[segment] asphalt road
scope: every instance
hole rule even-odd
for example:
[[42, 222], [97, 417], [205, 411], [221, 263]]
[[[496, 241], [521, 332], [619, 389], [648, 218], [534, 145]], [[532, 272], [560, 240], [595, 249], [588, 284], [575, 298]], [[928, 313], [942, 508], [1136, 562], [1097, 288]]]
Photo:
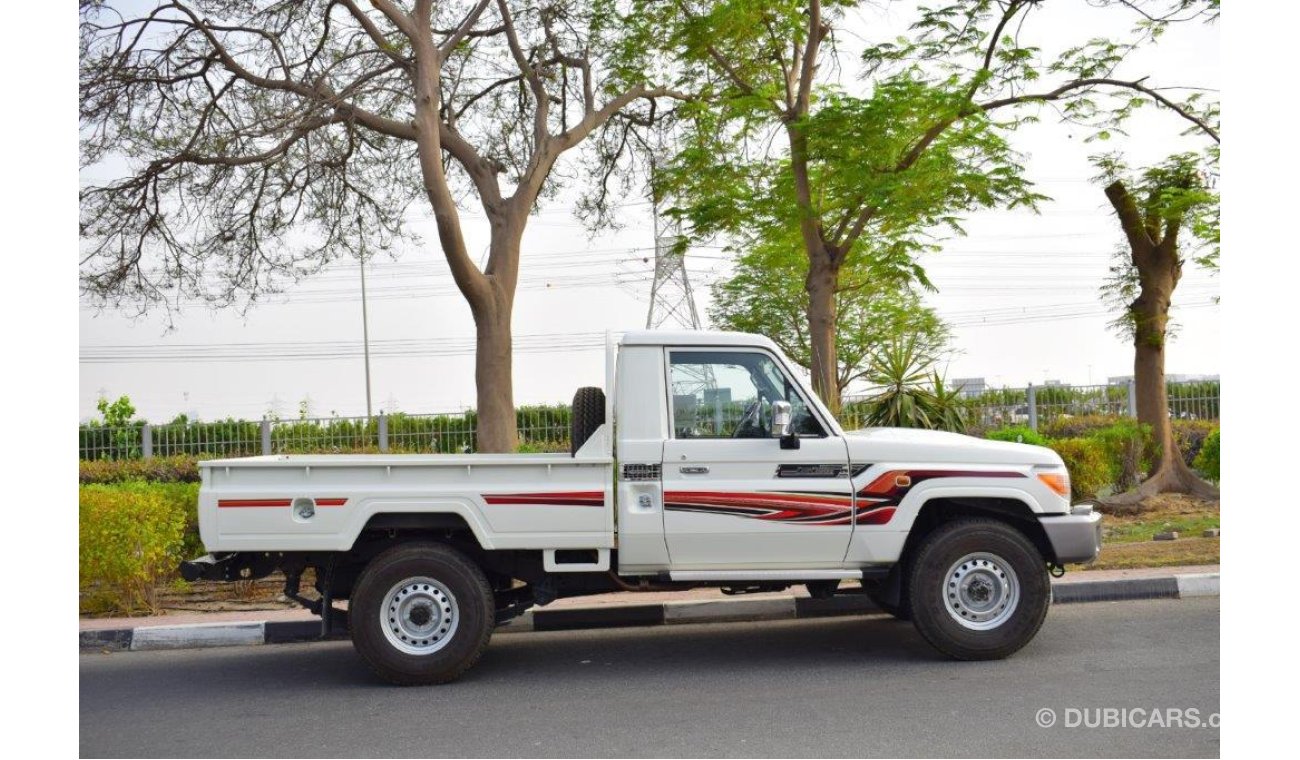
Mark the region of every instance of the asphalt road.
[[[345, 642], [165, 652], [82, 655], [80, 663], [80, 754], [84, 756], [585, 756], [1219, 756], [1219, 728], [1065, 726], [1066, 722], [1097, 721], [1096, 707], [1125, 709], [1129, 722], [1148, 723], [1151, 710], [1196, 709], [1203, 719], [1219, 710], [1219, 608], [1217, 598], [1054, 606], [1038, 639], [1008, 661], [963, 664], [937, 658], [908, 624], [881, 617], [498, 635], [477, 667], [455, 685], [399, 689], [377, 683]], [[1042, 707], [1056, 711], [1056, 725], [1042, 729], [1035, 720]]]

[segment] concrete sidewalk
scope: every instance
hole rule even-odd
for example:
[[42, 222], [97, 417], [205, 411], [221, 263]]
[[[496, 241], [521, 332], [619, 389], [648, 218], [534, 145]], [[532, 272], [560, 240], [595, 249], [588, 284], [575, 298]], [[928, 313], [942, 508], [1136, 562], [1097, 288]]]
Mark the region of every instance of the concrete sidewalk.
[[[499, 629], [498, 633], [749, 620], [782, 619], [880, 613], [865, 595], [851, 594], [824, 600], [810, 598], [802, 586], [782, 592], [728, 596], [713, 587], [680, 592], [622, 592], [564, 599], [530, 610]], [[271, 611], [176, 614], [149, 617], [80, 619], [79, 632], [81, 651], [168, 649], [277, 643], [317, 639], [321, 631], [320, 619], [303, 609]], [[1219, 565], [1073, 572], [1053, 581], [1053, 603], [1063, 603], [1219, 595]]]

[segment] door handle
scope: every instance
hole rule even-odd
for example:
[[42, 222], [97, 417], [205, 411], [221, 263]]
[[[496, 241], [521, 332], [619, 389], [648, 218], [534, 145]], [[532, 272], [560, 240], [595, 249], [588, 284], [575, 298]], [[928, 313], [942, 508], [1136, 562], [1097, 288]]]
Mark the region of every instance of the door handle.
[[679, 472], [683, 474], [707, 474], [710, 469], [706, 466], [679, 466]]

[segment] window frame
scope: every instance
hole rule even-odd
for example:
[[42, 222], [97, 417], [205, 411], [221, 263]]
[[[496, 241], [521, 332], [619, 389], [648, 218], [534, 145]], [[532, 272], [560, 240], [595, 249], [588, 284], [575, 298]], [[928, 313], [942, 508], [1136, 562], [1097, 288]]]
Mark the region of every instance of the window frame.
[[800, 439], [828, 439], [836, 436], [836, 428], [828, 423], [817, 404], [812, 403], [805, 393], [803, 384], [798, 381], [797, 377], [782, 359], [766, 348], [754, 346], [717, 346], [694, 345], [690, 346], [663, 346], [663, 359], [669, 440], [716, 441], [739, 440], [743, 441], [764, 440], [780, 440], [775, 435], [767, 439], [759, 438], [706, 437], [684, 438], [677, 435], [672, 372], [672, 352], [695, 353], [721, 353], [760, 354], [772, 361], [822, 429], [822, 434], [797, 434]]

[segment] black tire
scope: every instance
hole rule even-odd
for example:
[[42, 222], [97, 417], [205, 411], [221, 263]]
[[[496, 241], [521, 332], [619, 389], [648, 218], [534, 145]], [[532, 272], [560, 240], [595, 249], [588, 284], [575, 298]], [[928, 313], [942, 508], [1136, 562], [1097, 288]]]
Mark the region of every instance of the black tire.
[[574, 395], [571, 412], [571, 439], [570, 454], [574, 455], [598, 428], [605, 423], [605, 409], [606, 401], [604, 391], [596, 387], [583, 387], [578, 389]]
[[[1041, 628], [1050, 605], [1051, 591], [1046, 562], [1034, 544], [1022, 533], [1006, 523], [991, 519], [961, 519], [941, 526], [925, 537], [912, 563], [908, 589], [913, 623], [924, 638], [944, 655], [961, 660], [985, 660], [1005, 658], [1026, 645]], [[964, 610], [958, 597], [953, 597], [957, 575], [949, 579], [948, 574], [955, 564], [973, 554], [991, 555], [1013, 570], [1017, 589], [1016, 600], [999, 623], [995, 619], [978, 623], [973, 619], [964, 624], [956, 619]], [[985, 564], [985, 577], [992, 578], [999, 572], [996, 565], [982, 559], [959, 566], [958, 573], [965, 573], [978, 562]], [[992, 588], [993, 599], [999, 598], [995, 581], [976, 591], [976, 596], [983, 596]], [[996, 626], [983, 630], [971, 630], [970, 625], [990, 625]], [[999, 615], [995, 608], [988, 614]]]
[[[400, 685], [416, 685], [444, 683], [456, 679], [478, 661], [489, 643], [495, 622], [494, 601], [491, 589], [481, 569], [452, 547], [432, 542], [411, 542], [394, 547], [373, 558], [358, 577], [349, 602], [349, 625], [354, 648], [375, 673], [388, 682]], [[429, 578], [443, 585], [454, 600], [456, 623], [441, 649], [423, 654], [406, 653], [390, 640], [380, 617], [385, 598], [399, 583], [412, 578]]]

